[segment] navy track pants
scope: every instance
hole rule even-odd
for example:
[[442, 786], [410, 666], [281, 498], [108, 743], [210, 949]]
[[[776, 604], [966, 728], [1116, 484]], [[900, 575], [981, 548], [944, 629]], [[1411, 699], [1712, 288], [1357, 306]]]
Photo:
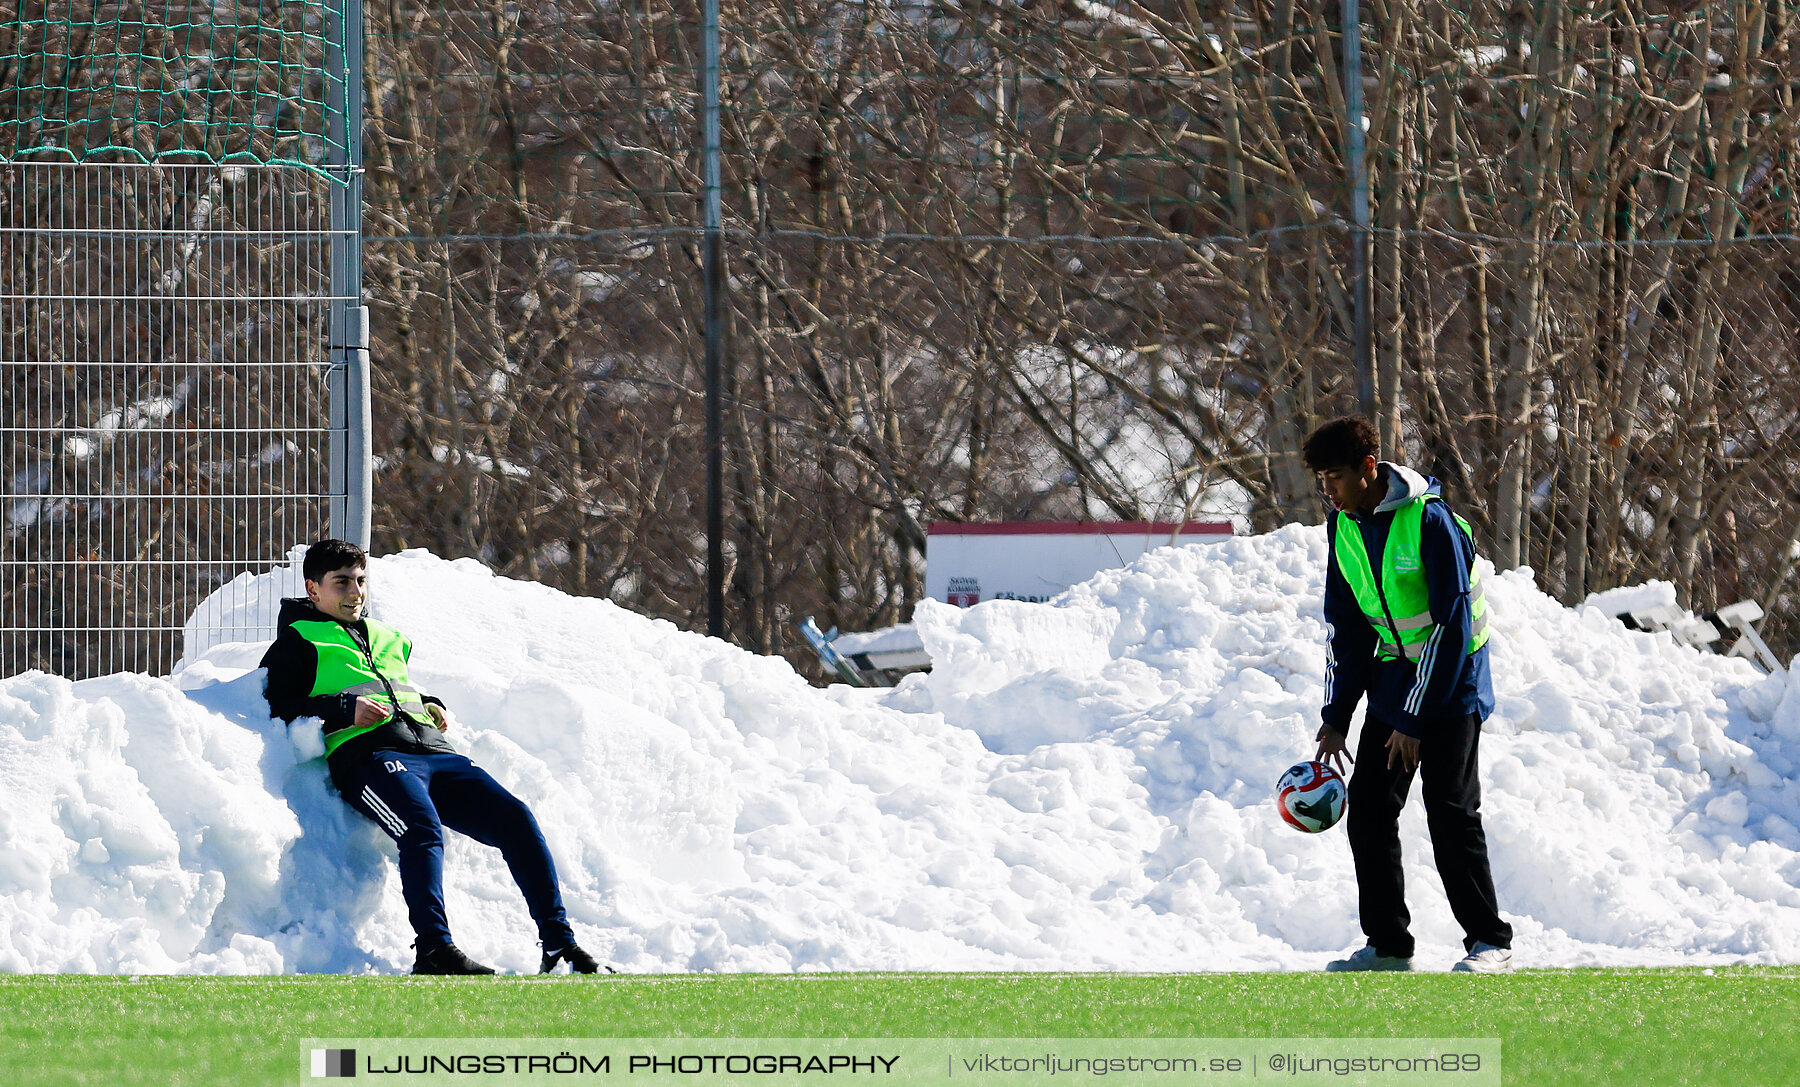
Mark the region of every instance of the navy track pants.
[[383, 829], [397, 843], [402, 892], [421, 951], [452, 942], [443, 897], [443, 832], [446, 827], [500, 850], [538, 928], [540, 939], [548, 951], [573, 944], [551, 855], [531, 810], [467, 757], [453, 753], [416, 753], [377, 749], [350, 766], [341, 781], [344, 799]]

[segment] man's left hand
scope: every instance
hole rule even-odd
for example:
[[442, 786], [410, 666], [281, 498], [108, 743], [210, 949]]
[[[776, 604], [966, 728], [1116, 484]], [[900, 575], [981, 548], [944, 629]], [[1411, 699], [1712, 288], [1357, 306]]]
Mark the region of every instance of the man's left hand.
[[1385, 745], [1388, 753], [1387, 765], [1390, 770], [1395, 766], [1397, 759], [1403, 771], [1410, 772], [1415, 770], [1420, 761], [1420, 742], [1418, 738], [1406, 735], [1395, 729], [1390, 735]]
[[1316, 736], [1318, 744], [1315, 760], [1331, 766], [1341, 775], [1349, 773], [1344, 765], [1346, 759], [1353, 764], [1355, 759], [1348, 751], [1345, 734], [1327, 725], [1321, 727]]
[[439, 731], [446, 731], [449, 726], [449, 719], [442, 706], [435, 703], [427, 703], [426, 707]]

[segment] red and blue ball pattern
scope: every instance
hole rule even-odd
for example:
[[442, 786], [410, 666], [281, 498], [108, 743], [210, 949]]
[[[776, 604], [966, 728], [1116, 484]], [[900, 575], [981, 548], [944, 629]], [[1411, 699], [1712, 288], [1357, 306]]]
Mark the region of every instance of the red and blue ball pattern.
[[1282, 818], [1288, 825], [1307, 833], [1320, 833], [1341, 821], [1347, 807], [1348, 789], [1343, 777], [1330, 766], [1317, 761], [1308, 761], [1295, 764], [1282, 774], [1277, 786], [1277, 806]]

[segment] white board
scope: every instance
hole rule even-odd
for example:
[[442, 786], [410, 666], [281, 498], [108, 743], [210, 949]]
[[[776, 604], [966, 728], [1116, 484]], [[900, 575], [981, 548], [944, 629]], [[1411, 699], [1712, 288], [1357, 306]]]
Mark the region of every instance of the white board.
[[1008, 522], [986, 523], [934, 522], [929, 526], [925, 588], [928, 597], [964, 607], [986, 600], [1007, 599], [1042, 602], [1100, 571], [1124, 566], [1152, 549], [1163, 546], [1208, 543], [1234, 534], [1230, 522]]

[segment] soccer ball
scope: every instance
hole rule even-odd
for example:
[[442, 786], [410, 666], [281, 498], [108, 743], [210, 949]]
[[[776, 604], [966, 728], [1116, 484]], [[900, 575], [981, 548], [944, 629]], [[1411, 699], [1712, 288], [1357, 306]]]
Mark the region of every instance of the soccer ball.
[[1330, 766], [1315, 760], [1294, 764], [1278, 780], [1276, 803], [1282, 819], [1290, 826], [1307, 833], [1319, 833], [1335, 825], [1343, 816], [1347, 807], [1348, 789], [1343, 777]]

